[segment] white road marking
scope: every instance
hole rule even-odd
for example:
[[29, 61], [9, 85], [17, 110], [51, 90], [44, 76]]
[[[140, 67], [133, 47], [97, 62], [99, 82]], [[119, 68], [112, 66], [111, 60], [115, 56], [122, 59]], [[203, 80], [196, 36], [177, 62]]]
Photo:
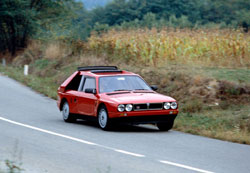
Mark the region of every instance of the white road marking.
[[114, 151], [119, 152], [125, 154], [134, 156], [139, 157], [145, 157], [145, 155], [138, 154], [126, 151], [122, 150], [115, 149], [117, 150]]
[[160, 162], [165, 164], [172, 165], [174, 166], [183, 168], [198, 172], [205, 173], [215, 173], [210, 171], [209, 171], [196, 168], [189, 166], [188, 166], [181, 164], [176, 163], [167, 161], [159, 160]]
[[61, 134], [47, 130], [39, 128], [29, 125], [21, 123], [14, 121], [1, 117], [0, 116], [0, 120], [1, 120], [17, 125], [31, 129], [45, 133], [57, 136], [68, 139], [82, 143], [90, 145], [94, 145], [111, 150], [125, 154], [126, 154], [138, 157], [146, 157], [143, 155], [134, 153], [126, 151], [113, 148], [101, 145], [91, 142], [77, 138]]
[[17, 122], [1, 117], [0, 116], [0, 120], [1, 120], [17, 125], [32, 129], [38, 131], [49, 134], [61, 137], [75, 141], [86, 144], [91, 145], [98, 145], [96, 144], [91, 142], [76, 138], [65, 135], [50, 131], [39, 128], [32, 126]]
[[[109, 147], [101, 145], [91, 142], [77, 138], [61, 134], [47, 130], [39, 128], [29, 125], [21, 123], [14, 121], [1, 117], [0, 116], [0, 120], [13, 124], [24, 127], [38, 131], [49, 134], [60, 137], [72, 140], [78, 142], [90, 145], [94, 145], [97, 146], [111, 150], [121, 153], [137, 157], [145, 157], [147, 156], [143, 155], [126, 151]], [[189, 166], [184, 165], [172, 162], [167, 161], [159, 160], [159, 162], [170, 165], [187, 169], [203, 173], [215, 173], [213, 172], [204, 170], [196, 168]]]

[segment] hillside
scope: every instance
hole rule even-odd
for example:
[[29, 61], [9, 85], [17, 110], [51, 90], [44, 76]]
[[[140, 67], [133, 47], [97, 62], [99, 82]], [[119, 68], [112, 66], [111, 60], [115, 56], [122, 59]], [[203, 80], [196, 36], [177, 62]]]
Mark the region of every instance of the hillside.
[[[97, 65], [116, 65], [120, 68], [140, 74], [150, 85], [157, 85], [160, 93], [170, 96], [178, 100], [180, 113], [176, 120], [174, 128], [180, 131], [236, 142], [250, 144], [250, 72], [249, 68], [250, 62], [248, 49], [250, 36], [249, 34], [243, 34], [239, 31], [217, 30], [210, 31], [204, 30], [199, 30], [195, 31], [194, 30], [163, 30], [158, 33], [153, 30], [137, 31], [111, 31], [100, 36], [96, 35], [91, 36], [88, 42], [75, 42], [70, 45], [59, 41], [47, 42], [47, 43], [33, 40], [24, 51], [19, 53], [12, 62], [12, 65], [7, 68], [0, 67], [0, 71], [26, 84], [32, 88], [42, 93], [55, 99], [57, 98], [57, 88], [65, 79], [75, 71], [78, 66]], [[23, 76], [23, 64], [29, 64], [30, 68], [30, 75], [27, 77]]]
[[89, 10], [99, 6], [104, 6], [109, 2], [112, 0], [79, 0], [84, 3], [85, 7], [85, 8]]

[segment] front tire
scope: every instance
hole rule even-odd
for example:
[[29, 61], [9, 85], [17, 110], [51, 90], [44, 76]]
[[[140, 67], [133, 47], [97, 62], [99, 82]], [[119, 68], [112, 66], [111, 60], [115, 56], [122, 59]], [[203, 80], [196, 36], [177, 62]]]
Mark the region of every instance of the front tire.
[[171, 129], [172, 129], [174, 122], [172, 121], [170, 122], [166, 122], [162, 123], [164, 122], [158, 123], [157, 122], [157, 126], [160, 131], [167, 131]]
[[62, 108], [62, 116], [64, 121], [67, 122], [75, 122], [76, 120], [74, 116], [70, 113], [70, 109], [69, 105], [67, 101], [65, 101]]
[[101, 107], [98, 112], [98, 123], [99, 127], [103, 130], [109, 130], [110, 128], [110, 124], [111, 124], [109, 119], [107, 110], [105, 106], [101, 106]]

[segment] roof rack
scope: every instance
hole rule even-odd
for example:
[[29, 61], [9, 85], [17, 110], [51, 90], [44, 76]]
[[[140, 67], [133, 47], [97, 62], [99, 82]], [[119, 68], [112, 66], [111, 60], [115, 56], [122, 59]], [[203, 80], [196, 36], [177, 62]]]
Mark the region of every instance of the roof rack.
[[122, 73], [122, 71], [120, 70], [91, 70], [91, 73], [112, 73], [113, 72], [118, 73]]
[[117, 70], [119, 69], [115, 66], [87, 66], [83, 67], [78, 67], [78, 71], [84, 71], [99, 70]]

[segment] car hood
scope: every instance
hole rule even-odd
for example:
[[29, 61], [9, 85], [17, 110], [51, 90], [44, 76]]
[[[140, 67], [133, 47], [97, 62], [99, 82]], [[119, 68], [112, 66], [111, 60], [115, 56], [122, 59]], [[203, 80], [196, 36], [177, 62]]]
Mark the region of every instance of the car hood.
[[137, 93], [131, 92], [129, 93], [118, 93], [110, 95], [106, 94], [105, 98], [113, 102], [125, 104], [130, 103], [134, 104], [135, 103], [150, 103], [167, 102], [172, 102], [176, 100], [172, 98], [171, 97], [156, 93], [157, 92], [151, 93]]

